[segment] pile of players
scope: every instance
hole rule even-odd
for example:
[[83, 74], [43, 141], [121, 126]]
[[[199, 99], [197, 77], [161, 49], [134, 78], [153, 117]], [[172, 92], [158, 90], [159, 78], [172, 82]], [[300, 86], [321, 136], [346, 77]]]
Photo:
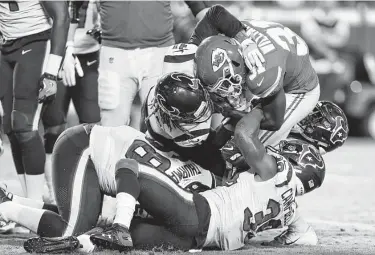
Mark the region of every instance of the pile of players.
[[[309, 59], [308, 48], [302, 39], [286, 27], [276, 23], [250, 20], [241, 22], [220, 6], [213, 6], [198, 24], [188, 44], [179, 44], [171, 47], [164, 58], [165, 74], [151, 90], [143, 110], [145, 134], [128, 126], [113, 127], [85, 124], [68, 129], [58, 138], [53, 151], [53, 181], [57, 206], [17, 196], [1, 189], [0, 215], [4, 219], [20, 223], [40, 236], [26, 241], [24, 245], [26, 251], [44, 253], [75, 250], [90, 252], [97, 248], [125, 251], [134, 248], [171, 247], [184, 250], [200, 250], [207, 247], [228, 250], [238, 249], [259, 232], [269, 229], [288, 227], [284, 232], [266, 245], [317, 244], [317, 237], [314, 231], [298, 212], [296, 197], [312, 191], [324, 184], [325, 166], [321, 153], [333, 151], [344, 143], [348, 135], [347, 119], [341, 109], [331, 102], [319, 101], [319, 81]], [[116, 208], [113, 224], [105, 229], [95, 227], [102, 209], [103, 195], [116, 197]], [[147, 213], [146, 217], [134, 216], [137, 204]]]

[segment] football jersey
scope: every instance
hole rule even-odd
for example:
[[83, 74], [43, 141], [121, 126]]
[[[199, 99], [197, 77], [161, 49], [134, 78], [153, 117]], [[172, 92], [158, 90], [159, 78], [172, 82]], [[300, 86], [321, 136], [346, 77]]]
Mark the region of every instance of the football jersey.
[[182, 161], [174, 152], [166, 151], [162, 151], [162, 147], [150, 138], [147, 138], [145, 134], [129, 126], [111, 127], [104, 127], [96, 125], [92, 129], [90, 137], [90, 144], [89, 149], [91, 159], [93, 162], [98, 175], [99, 181], [102, 191], [108, 195], [115, 196], [116, 192], [115, 171], [115, 166], [119, 159], [124, 158], [131, 158], [137, 161], [140, 165], [139, 169], [142, 173], [142, 169], [153, 168], [162, 172], [181, 187], [188, 190], [194, 190], [204, 188], [209, 189], [216, 186], [216, 180], [211, 172], [190, 161]]
[[217, 247], [223, 250], [234, 250], [243, 247], [248, 235], [253, 236], [257, 233], [266, 229], [275, 228], [280, 228], [289, 225], [295, 217], [295, 213], [296, 205], [295, 201], [296, 187], [296, 176], [293, 169], [284, 157], [278, 160], [278, 172], [274, 177], [267, 181], [261, 181], [258, 176], [247, 172], [241, 173], [238, 178], [236, 183], [229, 187], [217, 187], [215, 189], [199, 193], [206, 198], [211, 210], [211, 217], [204, 247]]
[[87, 31], [100, 26], [100, 23], [98, 7], [98, 1], [90, 0], [83, 4], [79, 13], [79, 19], [78, 26], [74, 35], [74, 44], [75, 54], [85, 54], [94, 52], [99, 50], [100, 48], [98, 41], [91, 36], [87, 34]]
[[38, 0], [18, 0], [14, 1], [0, 1], [0, 30], [5, 40], [12, 40], [31, 35], [36, 34], [47, 30], [51, 28], [52, 23], [47, 13], [46, 13]]
[[311, 64], [309, 57], [309, 50], [305, 42], [296, 34], [288, 28], [280, 24], [271, 22], [252, 20], [242, 22], [247, 28], [247, 34], [252, 36], [264, 57], [265, 61], [263, 67], [257, 69], [257, 71], [250, 74], [246, 77], [246, 84], [252, 93], [260, 97], [268, 97], [282, 88], [288, 93], [303, 93], [308, 92], [315, 88], [318, 84], [318, 77]]
[[[190, 125], [192, 124], [184, 124], [184, 128], [190, 132], [193, 136], [193, 137], [188, 136], [181, 130], [177, 128], [167, 126], [166, 124], [162, 123], [158, 112], [154, 112], [155, 86], [150, 91], [147, 100], [147, 111], [146, 115], [150, 116], [147, 122], [148, 129], [151, 130], [150, 134], [155, 133], [167, 139], [172, 140], [178, 145], [184, 147], [193, 147], [200, 144], [207, 139], [210, 129], [212, 117], [203, 116], [203, 119], [207, 118], [207, 121], [201, 123]], [[194, 77], [194, 58], [197, 46], [192, 44], [186, 44], [183, 43], [170, 46], [164, 58], [163, 69], [162, 75], [165, 75], [172, 72], [180, 72]]]

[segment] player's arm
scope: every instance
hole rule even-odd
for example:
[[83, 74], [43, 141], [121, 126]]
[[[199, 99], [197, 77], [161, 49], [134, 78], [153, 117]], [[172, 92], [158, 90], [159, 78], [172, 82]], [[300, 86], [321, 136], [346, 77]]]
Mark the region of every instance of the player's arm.
[[244, 41], [247, 37], [245, 30], [245, 28], [242, 23], [222, 6], [220, 5], [215, 5], [209, 8], [204, 17], [200, 21], [195, 28], [193, 33], [190, 39], [189, 38], [189, 43], [193, 44], [198, 45], [206, 38], [211, 36], [220, 34], [221, 33], [229, 37], [236, 38], [240, 42]]
[[246, 163], [250, 166], [250, 172], [258, 174], [264, 182], [274, 177], [277, 171], [277, 167], [275, 159], [271, 156], [267, 154], [264, 145], [260, 141], [258, 137], [260, 128], [260, 124], [264, 117], [263, 111], [257, 107], [241, 119], [238, 123], [235, 129], [234, 136], [235, 144], [237, 145], [245, 159]]
[[204, 16], [210, 6], [210, 3], [207, 1], [185, 1], [185, 2], [188, 6], [193, 14], [197, 19], [197, 20], [201, 20]]
[[70, 21], [69, 20], [68, 1], [40, 1], [40, 3], [43, 7], [47, 13], [52, 19], [53, 21], [51, 39], [51, 49], [50, 53], [46, 72], [56, 76], [60, 67], [63, 55], [64, 56]]
[[282, 125], [284, 121], [285, 110], [286, 106], [286, 98], [285, 93], [283, 88], [280, 89], [280, 90], [273, 95], [269, 97], [263, 99], [261, 102], [262, 110], [263, 108], [264, 117], [260, 124], [260, 129], [265, 130], [275, 131], [279, 130]]

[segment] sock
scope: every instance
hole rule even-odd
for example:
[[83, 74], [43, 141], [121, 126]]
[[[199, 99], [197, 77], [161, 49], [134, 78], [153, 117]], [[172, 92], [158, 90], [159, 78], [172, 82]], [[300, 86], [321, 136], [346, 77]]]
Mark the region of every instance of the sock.
[[115, 174], [117, 194], [116, 197], [116, 215], [113, 223], [118, 223], [128, 228], [130, 227], [130, 224], [134, 214], [137, 199], [140, 193], [140, 185], [136, 173], [130, 169], [125, 166], [117, 169]]
[[19, 196], [13, 194], [13, 197], [12, 202], [25, 206], [37, 209], [43, 209], [44, 203], [41, 201]]
[[117, 223], [122, 225], [128, 228], [129, 229], [131, 221], [133, 217], [135, 209], [136, 201], [136, 200], [132, 195], [125, 193], [121, 192], [116, 195], [116, 215], [113, 223]]
[[27, 195], [27, 190], [26, 183], [25, 174], [18, 174], [18, 176], [22, 189], [24, 197], [25, 196]]
[[0, 206], [0, 213], [4, 220], [7, 221], [12, 221], [21, 225], [27, 228], [35, 233], [37, 233], [39, 223], [43, 213], [44, 213], [44, 210], [38, 209], [33, 208], [18, 204], [12, 201], [6, 201], [8, 202], [1, 203]]
[[26, 175], [27, 196], [27, 197], [36, 200], [43, 201], [44, 182], [45, 182], [44, 174], [40, 174], [36, 175]]
[[46, 155], [45, 170], [45, 180], [47, 187], [47, 192], [44, 192], [45, 201], [47, 201], [50, 203], [56, 203], [53, 187], [52, 180], [52, 155], [47, 153]]

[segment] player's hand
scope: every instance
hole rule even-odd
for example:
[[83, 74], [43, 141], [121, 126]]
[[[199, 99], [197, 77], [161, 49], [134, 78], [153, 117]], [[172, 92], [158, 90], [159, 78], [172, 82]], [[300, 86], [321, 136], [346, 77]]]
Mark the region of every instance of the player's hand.
[[249, 169], [249, 167], [244, 158], [241, 152], [234, 142], [233, 138], [227, 142], [221, 149], [221, 153], [223, 157], [224, 160], [229, 163], [239, 171], [241, 171]]
[[229, 112], [234, 109], [233, 108], [230, 104], [226, 98], [220, 96], [215, 94], [216, 93], [210, 93], [210, 97], [213, 103], [214, 107], [214, 113], [219, 113], [223, 115], [225, 117], [229, 117]]
[[257, 68], [261, 68], [265, 62], [265, 60], [262, 54], [258, 48], [256, 43], [251, 39], [250, 38], [245, 40], [240, 44], [240, 45], [246, 66], [248, 67], [251, 73], [253, 73]]
[[43, 73], [39, 81], [39, 86], [40, 86], [38, 98], [39, 103], [47, 103], [53, 100], [54, 100], [57, 90], [57, 77], [48, 73]]
[[76, 75], [80, 76], [78, 77], [83, 77], [84, 73], [81, 65], [79, 60], [73, 53], [73, 47], [67, 47], [64, 60], [62, 69], [60, 72], [59, 76], [62, 80], [64, 85], [67, 86], [75, 86], [76, 84]]
[[91, 36], [101, 44], [102, 38], [102, 30], [101, 30], [98, 28], [94, 28], [89, 30], [85, 33]]

